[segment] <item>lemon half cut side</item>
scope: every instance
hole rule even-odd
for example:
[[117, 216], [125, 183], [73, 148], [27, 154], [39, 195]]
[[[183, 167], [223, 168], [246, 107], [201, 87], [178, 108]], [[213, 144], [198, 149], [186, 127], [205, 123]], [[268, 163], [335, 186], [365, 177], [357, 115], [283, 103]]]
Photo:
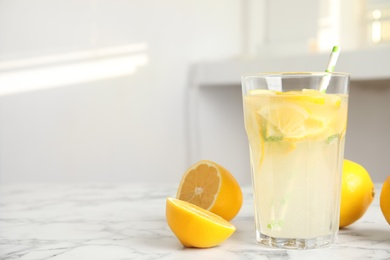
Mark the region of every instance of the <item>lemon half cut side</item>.
[[218, 215], [229, 221], [237, 215], [242, 205], [243, 197], [241, 189], [237, 181], [229, 171], [220, 165], [214, 162], [206, 160], [201, 160], [192, 166], [184, 173], [177, 192], [176, 198], [185, 201], [189, 202]]

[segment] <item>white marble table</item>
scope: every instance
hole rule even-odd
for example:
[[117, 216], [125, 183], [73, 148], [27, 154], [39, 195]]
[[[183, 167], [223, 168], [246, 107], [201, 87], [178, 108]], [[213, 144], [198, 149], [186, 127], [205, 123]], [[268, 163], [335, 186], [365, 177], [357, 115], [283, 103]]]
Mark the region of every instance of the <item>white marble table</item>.
[[176, 184], [9, 184], [0, 186], [0, 259], [41, 260], [45, 259], [56, 260], [142, 259], [183, 259], [187, 260], [228, 259], [390, 259], [390, 227], [380, 212], [378, 196], [362, 219], [342, 231], [336, 244], [328, 248], [312, 250], [292, 250], [270, 249], [258, 244], [255, 240], [251, 191], [249, 187], [244, 188], [244, 204], [239, 214], [232, 222], [238, 229], [229, 239], [219, 246], [209, 249], [191, 249], [183, 248], [168, 227], [165, 220], [165, 197], [175, 195]]

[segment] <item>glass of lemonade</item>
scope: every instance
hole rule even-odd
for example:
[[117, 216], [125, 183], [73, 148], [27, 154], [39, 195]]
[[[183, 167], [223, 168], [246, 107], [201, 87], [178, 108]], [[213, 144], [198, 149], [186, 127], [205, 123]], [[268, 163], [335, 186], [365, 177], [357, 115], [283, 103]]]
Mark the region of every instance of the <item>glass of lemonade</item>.
[[[340, 73], [309, 72], [251, 74], [242, 78], [242, 86], [245, 126], [249, 142], [255, 213], [256, 235], [258, 242], [272, 247], [304, 249], [323, 247], [332, 244], [337, 237], [339, 226], [339, 212], [341, 188], [341, 177], [347, 121], [349, 75]], [[319, 91], [323, 85], [327, 85], [326, 92]]]

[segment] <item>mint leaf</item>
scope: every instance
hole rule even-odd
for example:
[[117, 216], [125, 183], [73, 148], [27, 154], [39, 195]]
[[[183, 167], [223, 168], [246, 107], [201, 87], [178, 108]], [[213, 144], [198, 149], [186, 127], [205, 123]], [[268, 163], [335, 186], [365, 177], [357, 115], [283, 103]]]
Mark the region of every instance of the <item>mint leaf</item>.
[[329, 144], [335, 139], [338, 139], [340, 136], [341, 135], [337, 133], [337, 134], [332, 135], [328, 137], [327, 136], [326, 143]]
[[264, 140], [268, 142], [277, 142], [283, 140], [283, 136], [270, 136], [268, 137], [264, 137]]
[[270, 222], [267, 226], [267, 228], [271, 230], [275, 230], [277, 231], [281, 230], [282, 226], [283, 226], [284, 222], [283, 220], [272, 220], [271, 223]]
[[269, 124], [264, 120], [261, 125], [261, 134], [265, 142], [277, 142], [282, 141], [284, 137], [283, 136], [280, 132], [279, 130], [275, 129], [275, 127], [266, 124]]

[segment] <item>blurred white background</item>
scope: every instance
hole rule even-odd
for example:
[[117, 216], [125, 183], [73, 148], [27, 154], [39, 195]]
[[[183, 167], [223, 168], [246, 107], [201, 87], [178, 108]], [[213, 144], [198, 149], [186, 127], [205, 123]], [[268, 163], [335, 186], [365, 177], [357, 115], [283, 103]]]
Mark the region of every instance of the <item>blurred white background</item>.
[[[224, 61], [240, 62], [305, 55], [317, 56], [329, 52], [333, 44], [340, 44], [345, 52], [355, 53], [359, 57], [359, 50], [376, 49], [388, 54], [390, 38], [390, 17], [388, 1], [382, 0], [316, 0], [283, 1], [279, 0], [118, 0], [114, 1], [102, 0], [0, 0], [0, 182], [134, 182], [139, 181], [162, 182], [178, 182], [186, 169], [200, 159], [214, 160], [229, 169], [243, 185], [250, 182], [248, 151], [242, 116], [241, 89], [237, 82], [227, 82], [221, 86], [202, 87], [196, 77], [208, 71], [199, 71], [199, 64]], [[387, 134], [390, 124], [388, 113], [390, 106], [390, 74], [378, 60], [378, 69], [385, 72], [378, 78], [369, 76], [351, 89], [351, 106], [346, 155], [365, 165], [376, 182], [390, 174], [390, 163], [386, 160], [390, 139]], [[317, 64], [307, 64], [306, 70], [324, 70], [326, 59]], [[341, 68], [348, 70], [348, 62], [341, 62]]]

